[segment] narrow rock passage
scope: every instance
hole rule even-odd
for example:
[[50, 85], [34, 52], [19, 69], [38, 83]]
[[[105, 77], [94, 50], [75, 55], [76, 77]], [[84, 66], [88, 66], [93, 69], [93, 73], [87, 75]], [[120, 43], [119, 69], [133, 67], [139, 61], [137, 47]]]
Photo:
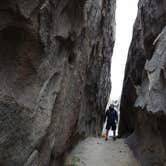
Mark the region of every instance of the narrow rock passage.
[[115, 141], [114, 141], [111, 139], [107, 141], [106, 141], [102, 138], [87, 138], [87, 139], [81, 142], [68, 156], [65, 162], [65, 166], [139, 166], [141, 165], [137, 162], [132, 153], [128, 147], [124, 142], [124, 139], [118, 139]]

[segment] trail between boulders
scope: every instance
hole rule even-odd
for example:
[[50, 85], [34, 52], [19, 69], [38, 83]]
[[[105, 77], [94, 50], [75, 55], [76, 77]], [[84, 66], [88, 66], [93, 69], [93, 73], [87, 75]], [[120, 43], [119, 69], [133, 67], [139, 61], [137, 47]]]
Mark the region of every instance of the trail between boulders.
[[68, 156], [65, 162], [65, 166], [139, 166], [141, 165], [137, 162], [128, 146], [124, 143], [124, 139], [118, 139], [115, 141], [114, 142], [111, 138], [107, 141], [106, 141], [102, 138], [87, 138], [87, 139], [81, 142]]

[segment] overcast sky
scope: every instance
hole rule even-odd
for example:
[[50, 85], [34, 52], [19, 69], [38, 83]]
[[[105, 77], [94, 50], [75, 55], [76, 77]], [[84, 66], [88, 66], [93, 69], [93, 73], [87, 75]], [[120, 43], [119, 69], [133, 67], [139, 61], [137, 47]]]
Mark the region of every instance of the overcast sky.
[[114, 51], [112, 59], [111, 76], [112, 85], [111, 98], [113, 100], [119, 99], [121, 94], [122, 87], [124, 74], [125, 67], [128, 51], [132, 36], [133, 26], [137, 13], [137, 6], [138, 0], [117, 0], [116, 19], [116, 39]]

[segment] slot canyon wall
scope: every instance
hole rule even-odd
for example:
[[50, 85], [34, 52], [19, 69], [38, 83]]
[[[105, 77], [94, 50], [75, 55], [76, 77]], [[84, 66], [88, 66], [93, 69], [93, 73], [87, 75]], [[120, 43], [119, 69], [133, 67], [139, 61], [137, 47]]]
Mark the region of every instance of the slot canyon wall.
[[133, 33], [133, 37], [129, 51], [126, 67], [120, 108], [121, 112], [121, 117], [119, 129], [119, 136], [128, 136], [127, 141], [130, 146], [133, 150], [136, 156], [141, 162], [141, 166], [162, 166], [166, 165], [166, 129], [165, 131], [166, 123], [166, 52], [166, 0], [140, 0], [138, 7], [138, 14], [135, 23]]
[[59, 160], [72, 145], [81, 138], [91, 135], [99, 135], [102, 127], [102, 114], [106, 106], [111, 88], [110, 77], [110, 63], [114, 44], [115, 14], [115, 0], [11, 0], [1, 0], [0, 3], [0, 166], [56, 166], [60, 165]]

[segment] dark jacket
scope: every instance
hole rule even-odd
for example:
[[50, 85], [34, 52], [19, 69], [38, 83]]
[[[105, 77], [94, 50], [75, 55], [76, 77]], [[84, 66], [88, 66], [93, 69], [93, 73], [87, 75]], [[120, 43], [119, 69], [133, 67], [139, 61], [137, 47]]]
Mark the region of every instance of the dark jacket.
[[111, 124], [114, 123], [116, 122], [114, 121], [118, 121], [118, 115], [117, 111], [113, 108], [109, 108], [106, 112], [105, 114], [104, 121], [105, 121], [107, 117], [107, 123]]

